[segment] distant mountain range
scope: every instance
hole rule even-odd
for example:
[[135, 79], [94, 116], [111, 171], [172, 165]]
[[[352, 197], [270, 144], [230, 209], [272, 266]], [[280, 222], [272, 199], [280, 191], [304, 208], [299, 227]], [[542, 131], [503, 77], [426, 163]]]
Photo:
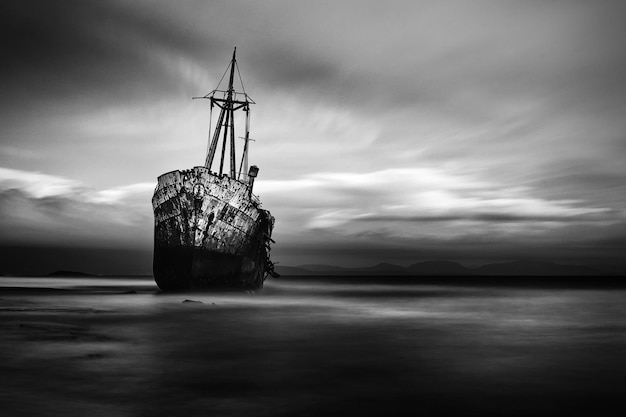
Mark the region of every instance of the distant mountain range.
[[455, 276], [472, 275], [487, 276], [492, 275], [547, 276], [597, 275], [604, 272], [586, 266], [576, 265], [567, 265], [548, 262], [530, 261], [518, 261], [487, 264], [479, 267], [469, 268], [455, 262], [447, 261], [427, 261], [418, 263], [405, 267], [388, 263], [381, 263], [370, 267], [356, 268], [348, 268], [329, 265], [312, 264], [296, 266], [287, 266], [277, 265], [276, 270], [279, 274], [287, 276], [304, 275], [332, 275], [336, 276], [353, 275], [426, 275], [430, 276], [434, 275]]
[[53, 277], [96, 277], [99, 275], [94, 274], [81, 272], [77, 271], [60, 270], [52, 272], [48, 274], [48, 276]]
[[[626, 276], [624, 269], [598, 266], [594, 267], [579, 265], [571, 265], [540, 261], [518, 261], [499, 263], [493, 263], [471, 268], [456, 262], [446, 261], [427, 261], [413, 264], [405, 267], [389, 263], [381, 263], [368, 267], [352, 268], [321, 264], [310, 264], [295, 266], [276, 265], [276, 271], [283, 276], [399, 276], [473, 276], [477, 277], [494, 276], [613, 276]], [[98, 277], [121, 277], [152, 278], [152, 274], [138, 275], [121, 274], [111, 275], [104, 275], [65, 270], [50, 272], [49, 277], [75, 277], [79, 278]], [[19, 276], [14, 274], [7, 274], [11, 276]]]

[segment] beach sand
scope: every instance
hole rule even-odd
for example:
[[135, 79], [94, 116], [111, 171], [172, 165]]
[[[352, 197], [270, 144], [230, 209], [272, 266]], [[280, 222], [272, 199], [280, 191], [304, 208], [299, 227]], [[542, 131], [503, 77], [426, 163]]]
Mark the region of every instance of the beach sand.
[[0, 414], [4, 416], [313, 416], [344, 415], [512, 415], [581, 413], [606, 414], [617, 407], [624, 410], [626, 371], [626, 306], [624, 289], [502, 288], [490, 286], [349, 284], [290, 278], [270, 281], [261, 293], [161, 294], [151, 280], [113, 279], [0, 278], [0, 376]]

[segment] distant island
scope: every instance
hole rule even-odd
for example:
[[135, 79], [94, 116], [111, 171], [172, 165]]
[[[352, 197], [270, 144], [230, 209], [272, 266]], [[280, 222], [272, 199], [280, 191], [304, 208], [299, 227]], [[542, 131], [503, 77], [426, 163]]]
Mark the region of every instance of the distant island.
[[128, 277], [137, 278], [148, 278], [152, 279], [152, 274], [125, 274], [121, 273], [117, 274], [100, 274], [88, 273], [79, 271], [63, 270], [59, 270], [47, 274], [48, 277], [80, 278], [130, 278]]
[[492, 263], [472, 268], [466, 267], [459, 263], [448, 261], [426, 261], [413, 264], [407, 267], [386, 263], [381, 263], [370, 267], [350, 268], [319, 264], [309, 264], [297, 266], [285, 266], [277, 265], [276, 269], [279, 274], [287, 276], [318, 276], [322, 275], [335, 276], [365, 275], [370, 276], [382, 275], [391, 276], [500, 276], [504, 275], [517, 276], [579, 276], [604, 275], [606, 271], [580, 265], [569, 265], [539, 261], [517, 261], [498, 263]]
[[87, 273], [77, 271], [57, 270], [59, 271], [55, 271], [48, 274], [49, 277], [96, 277], [99, 275], [95, 274]]

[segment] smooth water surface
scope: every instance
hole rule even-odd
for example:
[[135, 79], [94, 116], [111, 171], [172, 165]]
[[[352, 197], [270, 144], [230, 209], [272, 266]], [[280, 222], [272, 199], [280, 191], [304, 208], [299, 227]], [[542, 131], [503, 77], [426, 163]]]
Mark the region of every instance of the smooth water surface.
[[615, 288], [584, 289], [503, 287], [482, 285], [426, 285], [338, 282], [298, 278], [272, 279], [260, 293], [161, 294], [152, 281], [141, 279], [23, 278], [1, 277], [0, 282], [0, 358], [0, 410], [2, 415], [129, 416], [274, 416], [440, 414], [453, 412], [475, 415], [515, 414], [520, 415], [583, 411], [598, 413], [621, 405], [626, 379], [626, 290]]

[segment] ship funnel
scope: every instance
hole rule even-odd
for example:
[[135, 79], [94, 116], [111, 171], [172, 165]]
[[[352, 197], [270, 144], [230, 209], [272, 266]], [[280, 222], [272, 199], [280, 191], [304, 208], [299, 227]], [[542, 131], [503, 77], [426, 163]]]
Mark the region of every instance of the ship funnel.
[[248, 182], [250, 186], [250, 193], [252, 193], [252, 188], [254, 184], [254, 181], [255, 179], [258, 175], [259, 168], [255, 165], [254, 165], [250, 167], [248, 174], [249, 180]]

